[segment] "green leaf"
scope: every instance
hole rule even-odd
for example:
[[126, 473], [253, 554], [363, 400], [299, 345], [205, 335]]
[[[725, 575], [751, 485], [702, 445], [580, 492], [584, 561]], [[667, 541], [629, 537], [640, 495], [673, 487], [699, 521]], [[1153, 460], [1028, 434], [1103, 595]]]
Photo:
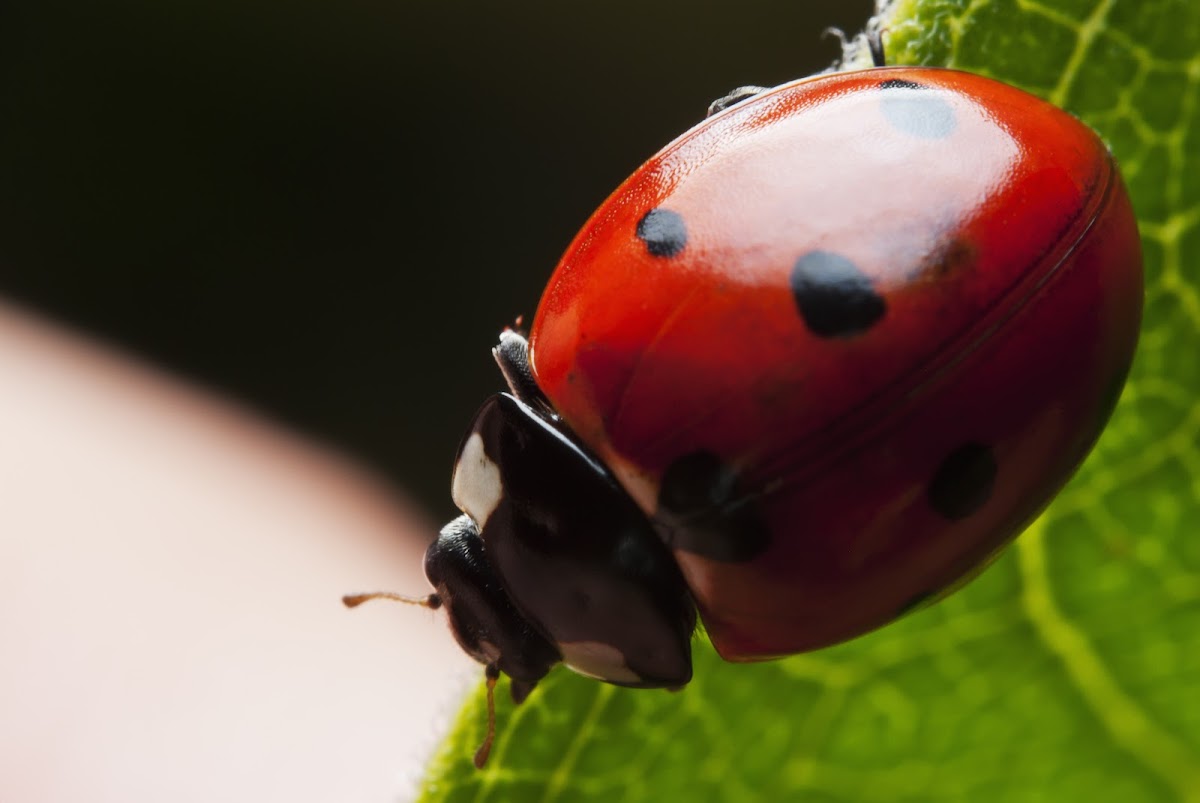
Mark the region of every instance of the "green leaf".
[[698, 643], [695, 681], [681, 694], [617, 689], [558, 670], [518, 709], [498, 694], [500, 732], [489, 768], [477, 773], [469, 761], [483, 734], [483, 693], [471, 700], [426, 781], [426, 801], [735, 799], [826, 801], [1200, 801], [1200, 345], [1200, 4], [1193, 0], [903, 0], [884, 19], [891, 62], [947, 65], [987, 74], [1034, 91], [1081, 116], [1110, 143], [1131, 189], [1145, 244], [1148, 285], [1144, 334], [1129, 386], [1096, 452], [1052, 508], [982, 577], [944, 602], [850, 644], [773, 663], [730, 666]]

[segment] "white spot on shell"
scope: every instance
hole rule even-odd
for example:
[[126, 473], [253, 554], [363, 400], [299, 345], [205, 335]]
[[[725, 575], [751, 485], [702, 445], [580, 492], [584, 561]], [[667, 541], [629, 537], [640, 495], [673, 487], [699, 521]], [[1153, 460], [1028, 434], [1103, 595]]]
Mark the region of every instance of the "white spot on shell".
[[451, 492], [455, 504], [465, 513], [471, 517], [479, 528], [483, 528], [503, 497], [503, 487], [499, 467], [487, 456], [481, 435], [477, 432], [471, 434], [462, 448], [452, 479]]
[[623, 654], [613, 646], [597, 642], [559, 642], [557, 646], [562, 654], [564, 665], [581, 675], [609, 682], [638, 683], [644, 680], [631, 670], [627, 665]]

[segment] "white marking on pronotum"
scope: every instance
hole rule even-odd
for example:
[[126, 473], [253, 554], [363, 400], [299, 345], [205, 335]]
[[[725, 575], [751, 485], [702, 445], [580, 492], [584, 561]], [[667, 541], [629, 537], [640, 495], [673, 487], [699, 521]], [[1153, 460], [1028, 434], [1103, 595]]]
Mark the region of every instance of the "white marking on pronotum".
[[564, 664], [579, 674], [596, 679], [613, 682], [637, 683], [644, 680], [629, 668], [622, 653], [616, 647], [598, 642], [584, 641], [580, 642], [558, 642], [557, 646], [562, 654]]
[[481, 435], [477, 432], [471, 434], [464, 445], [454, 471], [451, 490], [454, 502], [462, 511], [471, 517], [479, 528], [483, 528], [503, 497], [503, 488], [499, 466], [487, 456]]

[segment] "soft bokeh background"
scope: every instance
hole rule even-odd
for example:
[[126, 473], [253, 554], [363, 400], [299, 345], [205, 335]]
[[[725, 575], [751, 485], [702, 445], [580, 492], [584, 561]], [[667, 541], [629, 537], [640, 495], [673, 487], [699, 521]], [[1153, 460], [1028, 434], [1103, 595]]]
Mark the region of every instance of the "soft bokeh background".
[[0, 765], [0, 800], [391, 800], [404, 797], [474, 667], [466, 667], [437, 616], [417, 609], [342, 611], [336, 595], [379, 585], [420, 592], [420, 548], [451, 510], [446, 489], [453, 449], [471, 412], [500, 383], [488, 352], [498, 330], [520, 312], [530, 316], [554, 261], [587, 215], [636, 164], [700, 118], [709, 100], [742, 83], [778, 83], [823, 68], [838, 54], [824, 27], [859, 28], [870, 2], [602, 3], [331, 2], [43, 0], [0, 8], [0, 387]]
[[555, 261], [586, 217], [635, 166], [701, 117], [708, 102], [738, 85], [779, 83], [826, 67], [840, 52], [823, 28], [859, 29], [870, 11], [870, 0], [610, 1], [602, 3], [325, 0], [271, 3], [260, 0], [42, 0], [7, 8], [0, 20], [0, 292], [245, 400], [299, 429], [341, 445], [407, 487], [439, 517], [451, 513], [446, 487], [454, 448], [469, 416], [499, 382], [488, 352], [497, 332], [521, 312], [530, 317]]

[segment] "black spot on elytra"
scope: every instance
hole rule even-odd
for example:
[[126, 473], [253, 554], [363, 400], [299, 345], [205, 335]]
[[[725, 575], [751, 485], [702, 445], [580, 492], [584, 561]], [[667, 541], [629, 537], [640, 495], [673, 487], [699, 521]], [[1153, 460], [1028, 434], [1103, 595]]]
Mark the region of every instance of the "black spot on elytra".
[[934, 474], [928, 489], [928, 498], [931, 506], [942, 517], [954, 521], [966, 518], [981, 508], [989, 499], [993, 491], [997, 470], [997, 465], [991, 448], [983, 444], [971, 442], [957, 448], [944, 459]]
[[901, 79], [891, 79], [880, 83], [879, 88], [884, 91], [881, 103], [883, 114], [896, 129], [908, 135], [923, 139], [942, 139], [948, 137], [956, 127], [955, 110], [939, 93], [920, 83]]
[[744, 492], [737, 474], [716, 455], [705, 450], [678, 458], [668, 467], [663, 475], [655, 519], [669, 546], [721, 561], [740, 562], [749, 560], [762, 553], [770, 543], [769, 531], [759, 512]]
[[882, 89], [894, 89], [898, 88], [907, 89], [923, 89], [928, 88], [921, 84], [910, 80], [902, 79], [890, 79], [882, 82], [877, 86]]
[[911, 278], [932, 281], [941, 281], [948, 280], [970, 269], [977, 262], [977, 250], [972, 242], [964, 238], [954, 237], [940, 242], [919, 267]]
[[886, 301], [878, 294], [869, 278], [850, 260], [838, 254], [824, 251], [812, 251], [802, 256], [796, 261], [790, 276], [791, 288], [800, 313], [809, 329], [819, 337], [851, 337], [865, 332], [883, 317], [886, 311]]
[[657, 257], [672, 257], [678, 254], [687, 244], [687, 230], [683, 218], [677, 213], [667, 209], [657, 208], [649, 211], [639, 220], [636, 229], [636, 236], [642, 240], [650, 254]]

